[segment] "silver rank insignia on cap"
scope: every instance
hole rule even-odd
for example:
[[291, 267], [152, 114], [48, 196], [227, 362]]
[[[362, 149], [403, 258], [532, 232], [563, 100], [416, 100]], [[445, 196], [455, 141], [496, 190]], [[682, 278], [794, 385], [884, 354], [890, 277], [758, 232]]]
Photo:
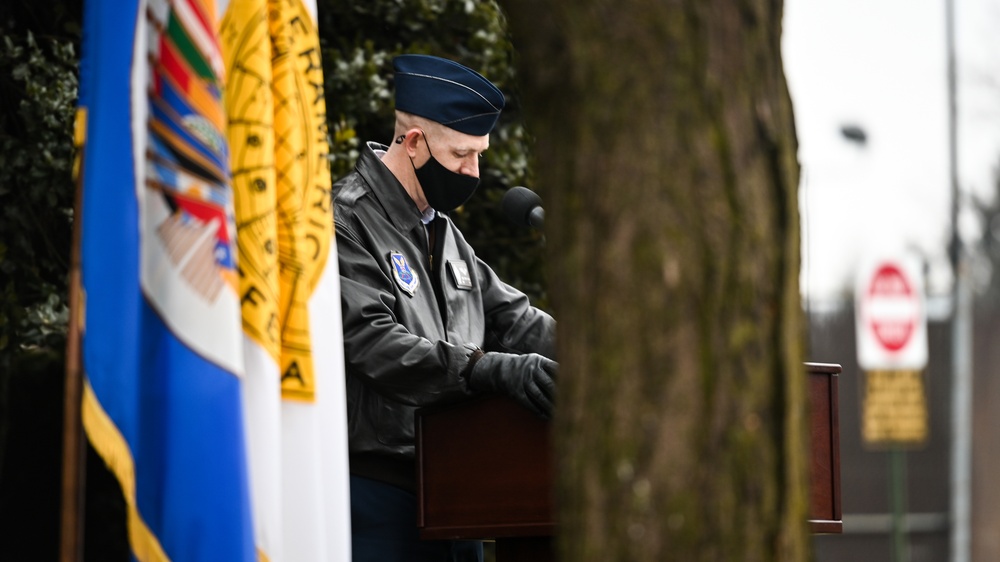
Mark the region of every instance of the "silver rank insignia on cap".
[[402, 254], [398, 252], [391, 252], [389, 256], [395, 279], [399, 287], [410, 296], [414, 296], [416, 290], [419, 284], [419, 280], [416, 274], [410, 268], [407, 262]]

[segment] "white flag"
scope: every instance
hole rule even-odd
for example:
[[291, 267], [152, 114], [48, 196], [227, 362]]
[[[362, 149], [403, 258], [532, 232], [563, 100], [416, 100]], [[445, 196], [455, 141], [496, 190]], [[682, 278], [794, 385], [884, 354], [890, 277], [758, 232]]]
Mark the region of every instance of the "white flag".
[[350, 510], [340, 293], [333, 225], [331, 182], [327, 161], [326, 114], [315, 2], [295, 0], [236, 0], [216, 7], [224, 15], [219, 31], [227, 68], [226, 100], [239, 242], [240, 289], [246, 342], [248, 448], [258, 551], [268, 561], [350, 560]]

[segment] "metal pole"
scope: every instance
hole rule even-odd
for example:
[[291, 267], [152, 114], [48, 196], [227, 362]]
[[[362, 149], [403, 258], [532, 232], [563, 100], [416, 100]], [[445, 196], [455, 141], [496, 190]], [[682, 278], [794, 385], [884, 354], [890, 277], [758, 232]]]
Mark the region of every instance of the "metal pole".
[[971, 413], [972, 391], [972, 323], [971, 314], [972, 296], [967, 277], [965, 256], [959, 256], [959, 274], [956, 280], [955, 310], [952, 333], [953, 357], [953, 392], [952, 411], [953, 429], [952, 442], [951, 483], [952, 509], [951, 562], [966, 562], [970, 561], [971, 511], [971, 440], [972, 424]]
[[906, 461], [906, 454], [898, 443], [892, 445], [890, 453], [890, 483], [893, 525], [893, 562], [909, 562], [906, 523], [906, 499], [907, 477], [905, 461]]
[[958, 215], [961, 202], [957, 166], [957, 116], [954, 0], [945, 0], [946, 12], [947, 72], [949, 146], [949, 164], [952, 198], [951, 221], [952, 231], [950, 253], [954, 273], [952, 333], [952, 388], [951, 513], [950, 562], [968, 562], [970, 558], [971, 446], [972, 346], [972, 296], [969, 284], [967, 259], [958, 230]]

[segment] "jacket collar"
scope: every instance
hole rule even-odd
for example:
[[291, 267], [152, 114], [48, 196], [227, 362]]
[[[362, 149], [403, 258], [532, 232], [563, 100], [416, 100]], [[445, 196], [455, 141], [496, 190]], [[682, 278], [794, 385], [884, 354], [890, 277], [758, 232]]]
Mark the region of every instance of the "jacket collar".
[[386, 151], [388, 146], [374, 142], [369, 142], [361, 149], [361, 154], [356, 164], [356, 169], [366, 182], [396, 228], [406, 233], [422, 223], [420, 212], [415, 204], [399, 181], [382, 162], [376, 151]]

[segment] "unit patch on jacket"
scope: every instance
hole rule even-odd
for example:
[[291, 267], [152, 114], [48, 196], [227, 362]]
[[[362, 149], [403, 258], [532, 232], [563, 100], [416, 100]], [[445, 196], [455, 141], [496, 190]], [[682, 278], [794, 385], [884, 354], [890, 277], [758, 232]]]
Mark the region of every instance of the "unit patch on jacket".
[[398, 252], [391, 252], [389, 256], [395, 279], [400, 288], [410, 296], [414, 295], [419, 283], [418, 277], [410, 268], [402, 254]]
[[458, 289], [465, 290], [472, 290], [472, 280], [466, 262], [463, 260], [449, 260], [447, 263], [448, 268]]

